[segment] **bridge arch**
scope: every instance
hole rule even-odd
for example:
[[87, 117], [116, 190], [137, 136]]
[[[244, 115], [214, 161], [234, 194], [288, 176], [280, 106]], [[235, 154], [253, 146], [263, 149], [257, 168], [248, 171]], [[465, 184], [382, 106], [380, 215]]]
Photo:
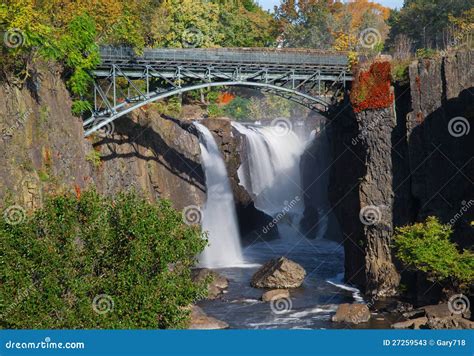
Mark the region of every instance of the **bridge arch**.
[[[203, 83], [178, 88], [161, 93], [158, 93], [136, 103], [132, 105], [133, 101], [121, 103], [115, 106], [113, 110], [108, 109], [100, 112], [98, 116], [93, 115], [84, 122], [85, 131], [84, 136], [86, 137], [99, 130], [110, 123], [127, 114], [148, 104], [173, 96], [182, 94], [186, 92], [212, 87], [229, 86], [238, 86], [260, 88], [271, 90], [275, 94], [296, 102], [300, 104], [304, 100], [311, 104], [313, 110], [316, 110], [316, 107], [327, 108], [330, 104], [320, 98], [309, 95], [299, 91], [266, 83], [250, 82], [227, 81], [225, 82]], [[319, 111], [325, 111], [324, 108]], [[116, 109], [124, 109], [119, 111]]]
[[[328, 86], [336, 94], [352, 78], [347, 72], [348, 59], [346, 54], [296, 49], [223, 48], [213, 49], [147, 49], [141, 56], [136, 56], [131, 49], [124, 48], [102, 47], [100, 51], [102, 63], [92, 74], [94, 78], [94, 108], [92, 116], [84, 122], [85, 136], [89, 135], [130, 112], [158, 100], [198, 89], [221, 86], [239, 86], [256, 88], [275, 94], [303, 105], [310, 109], [322, 112], [326, 111], [331, 101], [327, 94]], [[118, 77], [128, 82], [128, 93], [124, 94], [117, 83]], [[154, 79], [159, 79], [159, 88], [150, 90], [150, 82]], [[146, 84], [146, 89], [138, 88], [136, 80]]]

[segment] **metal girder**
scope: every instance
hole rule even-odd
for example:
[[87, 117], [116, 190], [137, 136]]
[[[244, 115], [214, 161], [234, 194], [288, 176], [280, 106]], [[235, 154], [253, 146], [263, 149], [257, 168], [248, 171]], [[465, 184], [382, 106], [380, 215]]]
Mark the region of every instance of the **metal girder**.
[[[332, 67], [328, 65], [311, 68], [304, 63], [299, 66], [293, 65], [289, 68], [253, 64], [229, 64], [224, 61], [205, 64], [201, 63], [177, 63], [173, 61], [156, 63], [152, 61], [138, 61], [134, 59], [128, 62], [122, 59], [119, 63], [104, 64], [92, 73], [94, 77], [94, 111], [91, 117], [84, 122], [86, 137], [122, 116], [127, 114], [136, 109], [155, 101], [194, 90], [219, 86], [243, 86], [257, 88], [263, 91], [278, 95], [289, 100], [296, 102], [312, 110], [325, 111], [331, 104], [332, 98], [326, 94], [330, 89], [336, 94], [345, 88], [346, 81], [353, 79], [346, 72], [345, 68], [339, 65]], [[122, 92], [120, 87], [117, 83], [117, 78], [123, 78], [128, 86], [126, 94]], [[144, 89], [136, 81], [142, 81]], [[322, 93], [322, 86], [326, 89], [326, 93]], [[105, 89], [101, 86], [105, 84]]]

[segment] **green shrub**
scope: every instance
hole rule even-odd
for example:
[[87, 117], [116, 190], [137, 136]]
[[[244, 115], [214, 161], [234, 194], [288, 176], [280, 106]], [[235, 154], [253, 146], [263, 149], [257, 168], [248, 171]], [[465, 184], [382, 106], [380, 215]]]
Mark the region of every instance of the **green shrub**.
[[451, 278], [462, 283], [472, 283], [474, 280], [474, 255], [472, 251], [466, 250], [460, 252], [455, 244], [450, 239], [452, 232], [451, 226], [441, 224], [436, 217], [428, 217], [424, 223], [419, 223], [409, 226], [398, 228], [394, 237], [394, 245], [397, 257], [408, 267], [428, 273], [434, 280], [441, 281]]
[[416, 56], [417, 58], [428, 59], [433, 58], [437, 55], [437, 51], [433, 49], [427, 48], [421, 48], [416, 50]]
[[95, 168], [99, 168], [101, 165], [102, 161], [100, 152], [99, 152], [95, 150], [90, 150], [86, 155], [85, 159], [92, 164]]
[[250, 104], [250, 100], [245, 98], [239, 97], [235, 97], [229, 104], [224, 107], [224, 112], [231, 118], [238, 120], [247, 120], [250, 115], [250, 110], [249, 106]]
[[212, 104], [208, 105], [207, 109], [207, 113], [210, 118], [214, 118], [219, 117], [224, 115], [224, 111], [219, 105], [214, 103], [215, 104]]
[[393, 81], [397, 82], [403, 85], [408, 84], [409, 84], [409, 67], [410, 61], [395, 61], [397, 62], [392, 62], [392, 77]]
[[48, 198], [43, 208], [35, 212], [26, 222], [10, 226], [4, 219], [0, 219], [0, 327], [5, 328], [69, 328], [73, 329], [82, 328], [180, 328], [186, 325], [189, 312], [186, 306], [205, 295], [204, 286], [198, 286], [191, 282], [190, 269], [195, 262], [195, 258], [207, 244], [198, 227], [183, 224], [181, 214], [173, 209], [167, 200], [152, 204], [131, 193], [121, 194], [114, 199], [103, 197], [92, 191], [83, 193], [79, 198], [74, 195], [65, 195]]

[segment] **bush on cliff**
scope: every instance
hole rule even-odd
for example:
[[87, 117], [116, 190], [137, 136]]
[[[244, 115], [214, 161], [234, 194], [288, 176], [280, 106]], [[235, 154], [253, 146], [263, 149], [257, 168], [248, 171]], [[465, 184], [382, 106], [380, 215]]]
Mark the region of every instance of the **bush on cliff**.
[[441, 224], [436, 217], [428, 217], [424, 223], [416, 223], [412, 225], [398, 228], [394, 238], [394, 244], [397, 256], [403, 263], [409, 267], [428, 273], [433, 279], [441, 282], [450, 278], [458, 282], [468, 284], [474, 282], [474, 252], [467, 250], [460, 252], [455, 244], [449, 239], [452, 234], [452, 230], [450, 226]]
[[132, 193], [122, 194], [113, 199], [101, 196], [94, 192], [87, 192], [82, 194], [57, 196], [48, 199], [43, 207], [22, 223], [10, 225], [8, 219], [0, 219], [0, 328], [56, 328], [121, 328], [185, 328], [189, 312], [187, 306], [205, 294], [204, 287], [193, 284], [191, 280], [190, 268], [195, 262], [195, 257], [204, 249], [206, 242], [197, 228], [183, 224], [181, 214], [173, 209], [167, 201], [151, 204]]

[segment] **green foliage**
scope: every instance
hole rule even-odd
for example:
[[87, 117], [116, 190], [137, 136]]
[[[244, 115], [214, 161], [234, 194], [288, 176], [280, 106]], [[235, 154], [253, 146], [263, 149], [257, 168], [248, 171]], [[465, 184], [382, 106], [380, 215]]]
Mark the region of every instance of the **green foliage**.
[[396, 82], [400, 83], [401, 84], [408, 84], [409, 82], [409, 67], [410, 61], [396, 61], [392, 62], [392, 79]]
[[181, 98], [177, 96], [173, 96], [175, 97], [172, 97], [166, 101], [160, 101], [155, 103], [154, 105], [157, 110], [160, 114], [162, 114], [173, 117], [177, 117], [181, 114], [182, 108]]
[[[198, 227], [184, 225], [181, 214], [173, 209], [167, 200], [152, 204], [132, 193], [121, 194], [114, 199], [103, 197], [94, 192], [84, 192], [80, 198], [73, 195], [63, 195], [49, 198], [42, 209], [38, 210], [26, 221], [17, 225], [8, 225], [3, 218], [0, 222], [0, 327], [5, 328], [31, 328], [35, 329], [66, 328], [106, 328], [110, 329], [149, 328], [181, 328], [186, 326], [189, 312], [187, 306], [204, 295], [204, 286], [191, 282], [190, 269], [195, 263], [195, 258], [207, 244]], [[102, 305], [96, 301], [101, 294], [108, 305]]]
[[207, 106], [207, 113], [210, 118], [214, 118], [223, 116], [224, 115], [224, 111], [218, 104], [214, 103]]
[[427, 59], [435, 57], [437, 55], [437, 51], [432, 49], [426, 48], [421, 48], [416, 50], [416, 57], [418, 58]]
[[73, 102], [71, 110], [73, 114], [78, 116], [83, 114], [83, 113], [91, 110], [92, 108], [92, 106], [90, 102], [82, 100], [77, 100]]
[[472, 251], [466, 250], [460, 252], [457, 247], [449, 238], [452, 234], [452, 230], [450, 226], [441, 224], [436, 217], [428, 217], [426, 222], [398, 228], [394, 237], [394, 245], [397, 257], [407, 266], [427, 273], [435, 280], [441, 281], [452, 278], [462, 283], [472, 283], [474, 280], [474, 255]]
[[390, 32], [390, 37], [392, 41], [400, 34], [404, 34], [414, 40], [415, 48], [444, 48], [446, 45], [446, 40], [452, 26], [450, 20], [450, 16], [459, 17], [466, 11], [473, 7], [473, 0], [453, 0], [449, 1], [431, 0], [410, 0], [404, 2], [402, 9], [393, 13], [390, 20], [391, 29]]
[[102, 162], [100, 152], [99, 152], [95, 150], [92, 150], [87, 153], [86, 158], [85, 156], [86, 161], [90, 162], [95, 168], [99, 168]]
[[250, 100], [248, 99], [237, 96], [228, 104], [224, 108], [224, 113], [233, 119], [238, 120], [247, 120], [250, 116], [250, 112], [249, 108]]

